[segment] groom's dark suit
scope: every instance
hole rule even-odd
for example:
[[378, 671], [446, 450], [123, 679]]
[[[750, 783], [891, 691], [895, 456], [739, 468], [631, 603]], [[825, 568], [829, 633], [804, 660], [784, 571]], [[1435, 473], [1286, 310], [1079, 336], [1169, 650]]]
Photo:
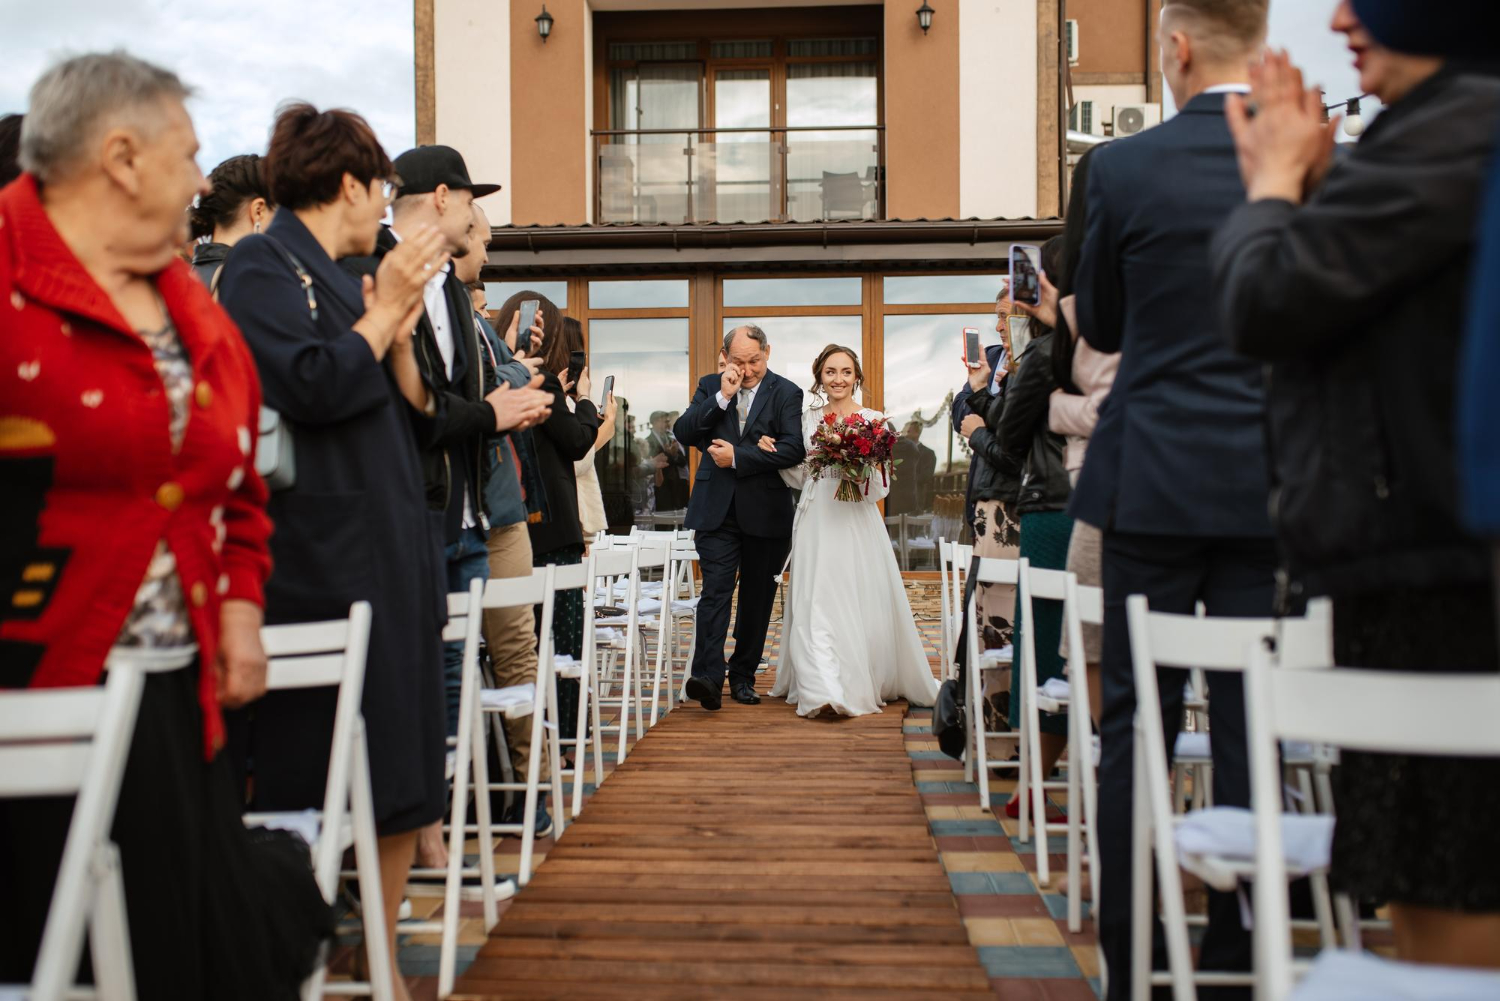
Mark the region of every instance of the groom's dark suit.
[[[767, 370], [756, 390], [745, 427], [741, 429], [734, 398], [722, 409], [717, 400], [722, 380], [718, 374], [701, 378], [692, 403], [673, 426], [677, 440], [702, 452], [684, 524], [694, 531], [703, 579], [697, 615], [696, 646], [691, 673], [717, 692], [722, 688], [725, 672], [724, 649], [737, 573], [740, 593], [735, 631], [736, 648], [728, 667], [731, 683], [752, 684], [763, 650], [775, 589], [774, 579], [784, 563], [793, 529], [793, 497], [778, 471], [798, 465], [806, 457], [801, 428], [802, 391], [791, 382]], [[706, 452], [716, 438], [734, 444], [734, 466], [720, 468]], [[776, 440], [775, 454], [760, 450], [757, 443], [763, 434]]]

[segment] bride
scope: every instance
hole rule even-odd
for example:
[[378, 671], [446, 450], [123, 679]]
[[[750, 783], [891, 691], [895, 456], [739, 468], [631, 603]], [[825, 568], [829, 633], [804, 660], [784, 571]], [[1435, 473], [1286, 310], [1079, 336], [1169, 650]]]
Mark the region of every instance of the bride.
[[[938, 689], [913, 617], [877, 502], [888, 494], [890, 469], [860, 485], [864, 498], [856, 503], [835, 498], [839, 480], [831, 475], [809, 480], [805, 464], [780, 473], [791, 487], [803, 489], [796, 517], [790, 561], [791, 575], [783, 612], [783, 635], [772, 696], [785, 696], [801, 716], [855, 716], [878, 712], [887, 701], [903, 698], [912, 704], [933, 705]], [[884, 415], [854, 402], [864, 376], [854, 350], [831, 344], [822, 351], [813, 367], [812, 403], [803, 415], [802, 434], [810, 451], [813, 430], [830, 412], [844, 418], [858, 411], [869, 420], [884, 420]], [[761, 438], [760, 448], [775, 450], [770, 438]]]

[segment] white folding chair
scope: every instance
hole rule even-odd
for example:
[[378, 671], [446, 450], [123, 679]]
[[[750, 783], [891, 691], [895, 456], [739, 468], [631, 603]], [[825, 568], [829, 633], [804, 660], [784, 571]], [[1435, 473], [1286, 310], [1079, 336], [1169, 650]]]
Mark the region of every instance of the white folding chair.
[[[503, 775], [500, 781], [490, 780], [484, 755], [474, 755], [475, 795], [486, 801], [492, 792], [523, 793], [522, 817], [518, 823], [490, 822], [487, 830], [483, 824], [465, 825], [465, 830], [479, 833], [481, 849], [493, 842], [494, 833], [514, 833], [522, 839], [517, 882], [524, 887], [532, 876], [535, 839], [535, 821], [541, 794], [540, 765], [544, 754], [548, 757], [555, 837], [560, 837], [566, 826], [559, 733], [556, 714], [555, 657], [552, 630], [556, 591], [583, 586], [586, 574], [582, 565], [548, 566], [534, 569], [530, 577], [492, 579], [484, 583], [482, 609], [542, 605], [536, 682], [496, 688], [480, 688], [471, 712], [513, 719], [531, 717], [527, 774], [522, 781], [511, 775], [509, 750], [503, 724], [493, 728]], [[464, 685], [480, 686], [477, 668], [464, 674]], [[482, 733], [482, 721], [474, 724]]]
[[1284, 837], [1278, 744], [1291, 741], [1322, 743], [1365, 752], [1500, 758], [1500, 677], [1495, 674], [1450, 674], [1365, 670], [1337, 667], [1314, 671], [1289, 669], [1281, 638], [1274, 662], [1263, 642], [1251, 647], [1246, 681], [1254, 826], [1256, 999], [1309, 1001], [1358, 997], [1365, 1001], [1416, 997], [1471, 1001], [1500, 997], [1500, 973], [1385, 960], [1358, 951], [1325, 949], [1295, 991], [1287, 890], [1288, 866]]
[[[604, 726], [601, 716], [601, 702], [604, 697], [602, 660], [611, 660], [616, 652], [623, 652], [628, 663], [633, 653], [628, 643], [599, 642], [601, 625], [596, 613], [602, 589], [606, 596], [612, 593], [613, 582], [620, 578], [633, 579], [636, 573], [633, 551], [612, 549], [596, 544], [587, 561], [589, 584], [586, 590], [583, 657], [579, 666], [581, 690], [577, 730], [570, 742], [576, 749], [576, 767], [568, 771], [573, 777], [572, 816], [576, 819], [582, 809], [586, 750], [591, 746], [594, 760], [594, 780], [596, 789], [604, 782], [603, 755]], [[588, 736], [587, 727], [592, 722], [592, 739]], [[634, 632], [627, 626], [626, 641]], [[627, 612], [627, 619], [633, 621], [636, 615]]]
[[[644, 719], [644, 707], [640, 708], [637, 717], [637, 738], [643, 736], [645, 728], [655, 725], [659, 717], [663, 675], [667, 676], [667, 711], [671, 710], [681, 691], [671, 689], [673, 668], [670, 652], [675, 641], [677, 619], [674, 614], [676, 573], [683, 552], [674, 544], [678, 541], [676, 532], [642, 532], [632, 537], [632, 543], [642, 550], [638, 570], [650, 569], [655, 561], [647, 558], [649, 553], [662, 553], [660, 587], [653, 587], [645, 581], [638, 581], [637, 605], [640, 615], [637, 634], [642, 662], [640, 682], [644, 682], [644, 662], [647, 656], [647, 640], [654, 637], [656, 645], [653, 669], [651, 706], [649, 721]], [[695, 600], [690, 615], [696, 616]]]
[[[981, 677], [985, 670], [992, 670], [1010, 664], [1009, 651], [982, 651], [977, 609], [978, 588], [984, 584], [1016, 584], [1026, 562], [992, 558], [976, 559], [969, 573], [975, 584], [966, 609], [968, 688], [965, 710], [968, 718], [969, 745], [967, 749], [965, 779], [978, 782], [980, 794], [980, 806], [990, 810], [990, 768], [1011, 768], [1016, 770], [1018, 782], [1017, 795], [1023, 787], [1022, 778], [1030, 762], [1027, 743], [1019, 728], [1008, 731], [988, 731], [983, 712], [984, 688]], [[990, 739], [1013, 739], [1019, 741], [1020, 753], [1018, 760], [988, 758], [987, 747]], [[1022, 799], [1019, 838], [1024, 841], [1029, 837], [1027, 803]]]
[[1067, 802], [1068, 872], [1067, 919], [1070, 932], [1081, 932], [1081, 870], [1084, 836], [1086, 832], [1093, 900], [1098, 901], [1099, 864], [1096, 836], [1097, 784], [1090, 698], [1082, 628], [1084, 624], [1103, 625], [1103, 599], [1101, 587], [1079, 585], [1076, 576], [1070, 573], [1065, 576], [1064, 629], [1069, 651], [1067, 659], [1068, 693], [1064, 697], [1048, 696], [1038, 689], [1036, 701], [1039, 710], [1051, 712], [1064, 708], [1069, 710], [1067, 765]]
[[[0, 985], [0, 995], [51, 1001], [80, 996], [134, 1001], [136, 992], [119, 852], [109, 836], [144, 685], [142, 669], [111, 660], [104, 686], [30, 690], [0, 693], [0, 798], [76, 796], [30, 986]], [[97, 987], [92, 989], [73, 984], [87, 931]]]
[[[354, 602], [346, 620], [264, 627], [261, 640], [269, 661], [267, 691], [334, 687], [338, 688], [323, 807], [314, 811], [245, 814], [245, 825], [288, 829], [312, 836], [313, 870], [325, 901], [333, 904], [341, 877], [341, 863], [345, 850], [354, 849], [370, 981], [362, 984], [342, 982], [326, 987], [331, 993], [371, 995], [383, 1001], [390, 999], [393, 961], [388, 948], [365, 728], [361, 705], [372, 614], [369, 602]], [[323, 960], [302, 987], [302, 998], [312, 1001], [325, 993], [326, 949]]]
[[963, 573], [972, 557], [973, 547], [938, 538], [938, 558], [940, 577], [940, 631], [941, 653], [940, 664], [941, 680], [948, 680], [957, 676], [957, 638], [960, 632], [962, 611]]
[[[644, 733], [641, 710], [643, 669], [637, 662], [637, 653], [644, 659], [644, 642], [641, 637], [641, 570], [666, 567], [666, 555], [662, 549], [642, 550], [631, 538], [616, 537], [611, 540], [613, 554], [629, 556], [629, 573], [605, 577], [605, 587], [594, 594], [592, 601], [599, 607], [606, 606], [624, 611], [624, 635], [612, 638], [606, 646], [599, 672], [594, 704], [596, 713], [607, 707], [615, 707], [619, 710], [613, 723], [596, 722], [596, 732], [602, 741], [604, 734], [615, 732], [619, 734], [616, 763], [624, 762], [628, 749], [630, 721], [634, 705], [638, 738]], [[619, 629], [618, 625], [600, 626], [596, 610], [595, 643], [598, 651], [598, 633], [601, 628]], [[606, 621], [619, 624], [620, 616], [611, 616]], [[619, 695], [610, 694], [616, 685]]]
[[[485, 581], [472, 580], [469, 591], [447, 595], [448, 622], [443, 631], [444, 642], [463, 642], [460, 706], [457, 738], [453, 741], [454, 759], [448, 838], [448, 866], [444, 869], [412, 868], [410, 875], [415, 878], [441, 876], [444, 880], [444, 909], [441, 921], [401, 921], [397, 931], [410, 935], [440, 934], [438, 996], [445, 999], [452, 991], [456, 974], [456, 959], [464, 878], [479, 878], [478, 894], [487, 933], [498, 920], [498, 902], [501, 898], [494, 866], [494, 838], [489, 796], [477, 793], [488, 785], [488, 766], [482, 714], [477, 711], [479, 670], [478, 653]], [[478, 842], [477, 865], [464, 865], [469, 795], [474, 792]], [[514, 885], [507, 882], [505, 898], [514, 895]]]
[[[1284, 619], [1206, 617], [1150, 611], [1144, 595], [1127, 598], [1127, 615], [1137, 701], [1134, 737], [1132, 900], [1132, 998], [1147, 998], [1152, 985], [1171, 985], [1176, 1001], [1196, 998], [1196, 986], [1248, 986], [1254, 978], [1246, 973], [1194, 971], [1191, 955], [1181, 873], [1184, 868], [1215, 889], [1230, 893], [1256, 874], [1254, 862], [1232, 846], [1238, 834], [1248, 836], [1251, 817], [1243, 808], [1216, 806], [1180, 814], [1174, 812], [1157, 676], [1158, 668], [1201, 669], [1243, 673], [1246, 648], [1275, 636], [1288, 661], [1309, 668], [1325, 665], [1331, 658], [1331, 620], [1324, 618]], [[1300, 867], [1296, 875], [1310, 877], [1317, 919], [1303, 924], [1317, 928], [1326, 945], [1335, 942], [1333, 910], [1324, 867]], [[1169, 959], [1169, 971], [1155, 973], [1151, 968], [1153, 862]], [[1185, 831], [1194, 841], [1179, 848]], [[1215, 842], [1209, 849], [1201, 843], [1206, 838]]]

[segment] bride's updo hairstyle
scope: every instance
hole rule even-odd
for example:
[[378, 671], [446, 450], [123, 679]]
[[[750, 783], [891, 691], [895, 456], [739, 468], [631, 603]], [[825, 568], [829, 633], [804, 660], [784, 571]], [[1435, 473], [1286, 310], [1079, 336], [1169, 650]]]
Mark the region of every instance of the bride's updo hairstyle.
[[835, 344], [828, 344], [819, 354], [813, 364], [812, 369], [814, 380], [810, 389], [812, 393], [826, 396], [822, 386], [821, 375], [824, 365], [831, 356], [841, 353], [845, 354], [852, 360], [855, 373], [856, 383], [854, 389], [858, 390], [862, 387], [864, 377], [860, 361], [856, 352], [851, 348]]

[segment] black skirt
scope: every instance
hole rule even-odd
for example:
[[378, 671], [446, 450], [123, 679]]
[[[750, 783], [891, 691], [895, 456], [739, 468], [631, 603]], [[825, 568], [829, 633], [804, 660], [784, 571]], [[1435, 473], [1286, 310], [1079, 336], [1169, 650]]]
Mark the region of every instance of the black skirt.
[[[201, 712], [197, 700], [197, 666], [171, 672], [148, 674], [111, 832], [120, 851], [137, 995], [142, 998], [205, 999], [295, 999], [300, 983], [312, 969], [320, 943], [332, 933], [333, 917], [316, 887], [307, 846], [293, 834], [245, 830], [224, 754], [203, 762]], [[4, 901], [6, 933], [0, 935], [0, 982], [30, 981], [72, 812], [72, 797], [0, 801], [0, 901]], [[84, 946], [82, 978], [90, 979], [88, 951]]]
[[[1500, 855], [1495, 850], [1495, 831], [1500, 829], [1500, 760], [1345, 752], [1333, 777], [1337, 816], [1331, 874], [1332, 884], [1362, 901], [1378, 904], [1390, 902], [1469, 912], [1500, 912]], [[1388, 590], [1334, 600], [1335, 662], [1360, 668], [1440, 672], [1500, 672], [1494, 600], [1490, 588], [1475, 583], [1434, 588]]]

